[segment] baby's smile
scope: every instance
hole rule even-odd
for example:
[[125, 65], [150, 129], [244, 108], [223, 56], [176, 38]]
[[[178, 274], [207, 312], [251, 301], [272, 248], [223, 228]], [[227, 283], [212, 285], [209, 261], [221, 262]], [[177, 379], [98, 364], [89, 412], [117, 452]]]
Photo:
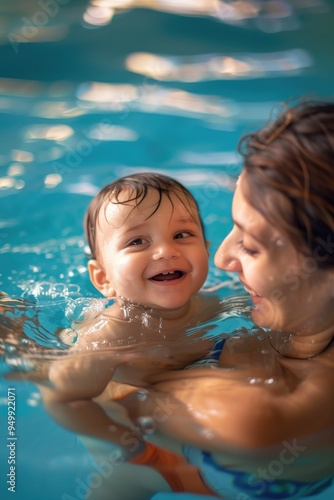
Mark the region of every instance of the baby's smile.
[[153, 276], [150, 280], [161, 282], [166, 282], [178, 280], [183, 277], [186, 273], [180, 270], [173, 270], [169, 271], [166, 271]]

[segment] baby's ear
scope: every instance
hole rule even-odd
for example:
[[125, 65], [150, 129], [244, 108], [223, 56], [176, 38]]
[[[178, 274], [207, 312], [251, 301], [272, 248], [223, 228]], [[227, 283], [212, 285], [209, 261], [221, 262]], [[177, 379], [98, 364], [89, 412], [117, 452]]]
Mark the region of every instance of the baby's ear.
[[97, 260], [91, 259], [88, 263], [88, 269], [90, 278], [93, 285], [106, 297], [110, 297], [115, 296], [115, 292], [110, 283], [103, 268]]
[[208, 255], [210, 255], [209, 248], [211, 246], [211, 242], [207, 240], [206, 239], [205, 243], [208, 253]]

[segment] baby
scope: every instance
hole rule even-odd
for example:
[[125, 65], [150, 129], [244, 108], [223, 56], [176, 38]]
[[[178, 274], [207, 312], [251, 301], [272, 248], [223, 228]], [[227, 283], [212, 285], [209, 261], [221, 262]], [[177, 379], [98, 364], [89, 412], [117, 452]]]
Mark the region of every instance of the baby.
[[[124, 297], [129, 301], [154, 309], [161, 317], [166, 326], [186, 325], [198, 310], [198, 303], [195, 296], [206, 280], [208, 269], [208, 243], [205, 239], [203, 226], [196, 201], [187, 189], [175, 180], [157, 173], [142, 173], [120, 179], [104, 188], [90, 204], [85, 220], [86, 236], [93, 256], [88, 265], [91, 281], [105, 297]], [[114, 306], [113, 313], [114, 317], [119, 317], [120, 313]]]
[[[184, 457], [146, 442], [121, 410], [121, 405], [113, 406], [111, 401], [150, 383], [150, 378], [160, 372], [183, 368], [209, 352], [214, 344], [213, 338], [204, 334], [212, 328], [210, 320], [217, 317], [220, 307], [219, 297], [198, 294], [206, 279], [208, 271], [208, 247], [197, 203], [189, 191], [174, 179], [155, 173], [141, 173], [122, 178], [107, 186], [92, 200], [85, 218], [86, 236], [91, 252], [88, 268], [91, 281], [103, 296], [113, 303], [94, 318], [88, 320], [89, 310], [84, 320], [73, 325], [77, 337], [62, 357], [53, 361], [48, 370], [51, 387], [41, 385], [43, 401], [48, 412], [59, 424], [79, 434], [96, 463], [108, 463], [111, 451], [121, 452], [122, 464], [112, 468], [112, 474], [103, 477], [103, 484], [87, 496], [96, 500], [110, 497], [110, 490], [118, 498], [147, 500], [156, 491], [186, 491], [211, 493], [202, 482], [197, 468], [189, 465]], [[84, 436], [96, 438], [87, 440]]]
[[213, 340], [203, 336], [210, 325], [195, 328], [216, 316], [219, 309], [219, 298], [197, 294], [206, 279], [208, 271], [208, 247], [197, 203], [189, 191], [181, 184], [172, 178], [156, 173], [139, 173], [119, 179], [103, 188], [90, 204], [85, 219], [85, 231], [91, 254], [88, 264], [90, 279], [97, 289], [107, 298], [114, 298], [113, 304], [96, 318], [76, 324], [77, 339], [65, 357], [51, 366], [49, 377], [58, 392], [63, 393], [65, 399], [95, 397], [101, 393], [111, 379], [128, 384], [145, 385], [150, 374], [171, 369], [180, 369], [199, 358], [210, 350]]

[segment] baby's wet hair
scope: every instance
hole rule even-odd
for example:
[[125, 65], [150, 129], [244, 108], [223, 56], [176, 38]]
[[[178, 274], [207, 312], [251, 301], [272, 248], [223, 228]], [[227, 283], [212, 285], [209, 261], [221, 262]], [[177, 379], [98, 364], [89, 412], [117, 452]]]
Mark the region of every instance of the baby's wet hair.
[[[187, 198], [195, 207], [198, 213], [199, 218], [204, 239], [205, 239], [204, 225], [200, 215], [199, 207], [197, 202], [189, 190], [178, 181], [168, 176], [154, 172], [144, 172], [123, 177], [105, 186], [91, 202], [85, 215], [84, 224], [85, 234], [89, 249], [87, 256], [94, 259], [97, 253], [96, 230], [99, 215], [102, 208], [106, 209], [107, 203], [111, 203], [119, 205], [126, 205], [134, 203], [134, 208], [139, 206], [146, 198], [150, 190], [155, 190], [158, 194], [158, 200], [148, 218], [154, 215], [160, 206], [163, 196], [167, 197], [173, 206], [172, 194], [178, 198], [191, 215], [189, 208], [184, 202], [182, 196]], [[124, 198], [124, 192], [129, 192], [129, 197]]]

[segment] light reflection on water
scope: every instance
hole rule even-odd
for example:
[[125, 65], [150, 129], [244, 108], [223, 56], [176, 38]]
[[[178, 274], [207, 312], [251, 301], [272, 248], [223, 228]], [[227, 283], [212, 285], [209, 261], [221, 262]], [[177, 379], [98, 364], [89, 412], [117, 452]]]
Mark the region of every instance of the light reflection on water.
[[36, 7], [33, 3], [18, 1], [11, 5], [3, 7], [3, 15], [1, 19], [2, 28], [2, 43], [7, 43], [5, 33], [16, 51], [21, 43], [52, 42], [60, 40], [67, 37], [71, 25], [79, 23], [85, 28], [101, 28], [111, 23], [117, 15], [121, 15], [128, 10], [140, 8], [150, 9], [176, 15], [208, 17], [225, 24], [247, 29], [254, 28], [266, 32], [274, 32], [297, 29], [300, 27], [300, 12], [306, 11], [310, 15], [329, 11], [328, 3], [324, 0], [317, 0], [300, 2], [283, 0], [236, 0], [232, 1], [214, 0], [181, 0], [177, 2], [173, 0], [93, 0], [80, 2], [60, 1], [43, 8], [39, 3]]
[[264, 0], [225, 1], [221, 0], [181, 0], [177, 1], [173, 0], [91, 0], [83, 15], [83, 19], [88, 26], [103, 26], [111, 22], [115, 15], [127, 9], [140, 8], [147, 8], [180, 15], [193, 16], [207, 16], [224, 23], [240, 27], [250, 27], [255, 20], [254, 24], [258, 29], [271, 32], [294, 29], [298, 28], [298, 8], [307, 8], [312, 12], [325, 12], [328, 8], [324, 0], [316, 0], [312, 2], [296, 3], [283, 0], [270, 1]]
[[137, 53], [129, 55], [126, 61], [126, 67], [131, 71], [147, 76], [156, 80], [167, 81], [173, 81], [194, 82], [206, 80], [216, 80], [246, 78], [265, 78], [281, 76], [285, 77], [290, 73], [298, 74], [302, 69], [312, 66], [311, 58], [307, 52], [297, 49], [282, 52], [258, 54], [247, 53], [234, 56], [205, 55], [189, 57], [163, 57], [147, 53]]

